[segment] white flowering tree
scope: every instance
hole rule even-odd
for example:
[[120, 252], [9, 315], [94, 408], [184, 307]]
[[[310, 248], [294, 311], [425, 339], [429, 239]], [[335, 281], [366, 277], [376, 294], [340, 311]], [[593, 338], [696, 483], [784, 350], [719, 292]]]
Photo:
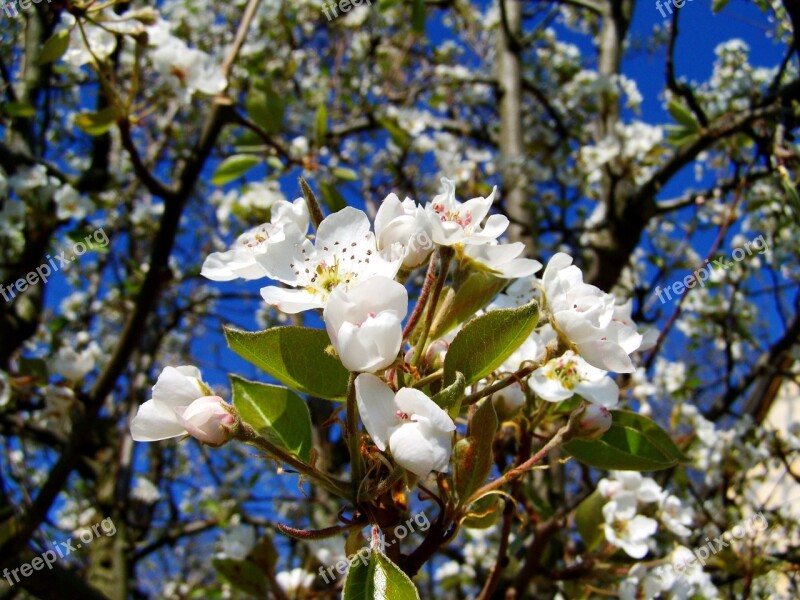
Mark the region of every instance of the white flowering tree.
[[[800, 336], [797, 168], [799, 14], [792, 2], [713, 2], [713, 9], [675, 1], [654, 10], [632, 0], [339, 2], [335, 5], [279, 0], [132, 2], [68, 1], [6, 4], [0, 29], [0, 293], [0, 590], [4, 597], [155, 598], [692, 598], [793, 598], [798, 596], [798, 495], [797, 353]], [[702, 20], [717, 49], [702, 57], [681, 35]], [[750, 58], [750, 45], [764, 29], [777, 59]], [[629, 62], [644, 53], [656, 66], [646, 81], [632, 76]], [[733, 39], [724, 32], [744, 11], [754, 39]], [[688, 59], [706, 63], [711, 75], [693, 81], [680, 70]]]

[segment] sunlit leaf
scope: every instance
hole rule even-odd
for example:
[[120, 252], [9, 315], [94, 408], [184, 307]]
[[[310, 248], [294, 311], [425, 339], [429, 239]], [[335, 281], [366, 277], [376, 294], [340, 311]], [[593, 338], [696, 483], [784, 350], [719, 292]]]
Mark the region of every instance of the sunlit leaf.
[[261, 162], [261, 158], [253, 155], [243, 154], [230, 156], [222, 162], [217, 169], [211, 179], [212, 184], [217, 185], [223, 185], [240, 177], [252, 168]]
[[342, 596], [343, 600], [419, 600], [419, 595], [415, 585], [407, 575], [387, 557], [379, 552], [373, 551], [364, 564], [357, 556], [353, 557], [345, 582]]
[[444, 363], [444, 380], [447, 385], [454, 381], [456, 372], [462, 372], [468, 386], [495, 370], [528, 338], [538, 322], [539, 309], [537, 303], [533, 302], [519, 307], [491, 311], [466, 323], [456, 336], [449, 348]]
[[669, 436], [657, 423], [643, 416], [627, 411], [612, 411], [613, 421], [609, 430], [600, 439], [589, 441], [576, 439], [564, 444], [563, 448], [577, 460], [590, 466], [607, 470], [653, 471], [667, 469], [688, 461]]
[[260, 332], [248, 332], [226, 327], [225, 334], [230, 347], [238, 354], [284, 384], [297, 391], [314, 396], [334, 400], [341, 400], [346, 396], [349, 374], [339, 360], [325, 350], [331, 345], [327, 333], [323, 330], [291, 326], [293, 327], [279, 327]]
[[242, 420], [254, 428], [258, 433], [307, 462], [312, 444], [312, 426], [309, 412], [306, 402], [292, 391], [284, 387], [258, 383], [232, 376], [233, 403], [238, 410]]
[[54, 62], [63, 56], [69, 47], [70, 30], [64, 29], [55, 33], [46, 41], [38, 58], [38, 64], [43, 65]]

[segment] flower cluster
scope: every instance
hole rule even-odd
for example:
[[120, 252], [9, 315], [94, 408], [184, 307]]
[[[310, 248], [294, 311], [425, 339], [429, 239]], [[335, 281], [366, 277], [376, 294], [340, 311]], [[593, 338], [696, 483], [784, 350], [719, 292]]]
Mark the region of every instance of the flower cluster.
[[[643, 338], [630, 318], [630, 304], [618, 305], [614, 297], [587, 283], [569, 255], [558, 253], [550, 260], [540, 280], [533, 275], [543, 267], [538, 261], [522, 257], [524, 245], [500, 240], [510, 223], [505, 216], [491, 213], [495, 193], [461, 202], [456, 199], [454, 182], [443, 179], [443, 191], [424, 206], [391, 193], [380, 206], [373, 225], [365, 212], [349, 206], [320, 220], [313, 235], [309, 235], [310, 214], [319, 214], [314, 197], [272, 203], [270, 221], [241, 234], [229, 249], [209, 255], [200, 272], [214, 281], [269, 279], [277, 283], [260, 289], [266, 303], [280, 312], [294, 314], [310, 310], [321, 310], [332, 352], [351, 375], [351, 402], [378, 452], [389, 453], [395, 463], [417, 477], [424, 478], [432, 471], [448, 473], [455, 436], [455, 415], [433, 400], [436, 388], [427, 387], [424, 380], [439, 381], [451, 343], [458, 337], [462, 324], [432, 336], [433, 323], [445, 318], [438, 301], [472, 273], [490, 277], [502, 287], [507, 280], [516, 279], [478, 315], [539, 303], [543, 312], [540, 324], [492, 373], [472, 384], [477, 393], [500, 380], [502, 388], [491, 396], [498, 416], [510, 419], [531, 401], [561, 403], [577, 395], [586, 401], [577, 433], [586, 440], [601, 436], [612, 423], [608, 409], [617, 405], [620, 391], [608, 371], [627, 373], [634, 371], [630, 355], [642, 346]], [[153, 440], [188, 433], [207, 443], [220, 443], [234, 418], [203, 385], [197, 372], [184, 367], [165, 371], [154, 389], [153, 399], [142, 407], [133, 427], [136, 439]], [[411, 271], [430, 261], [426, 285], [408, 323], [409, 295], [404, 283]], [[519, 376], [518, 370], [538, 360], [537, 367]], [[452, 289], [445, 285], [454, 269]]]
[[[598, 484], [598, 491], [607, 501], [602, 510], [605, 523], [604, 529], [606, 538], [612, 545], [622, 548], [630, 557], [641, 559], [649, 552], [652, 537], [658, 530], [659, 522], [676, 537], [685, 538], [691, 533], [689, 526], [694, 522], [694, 514], [691, 508], [684, 505], [680, 499], [662, 489], [652, 478], [644, 477], [639, 472], [612, 472], [609, 478], [602, 479]], [[654, 518], [640, 514], [645, 511], [649, 512]]]

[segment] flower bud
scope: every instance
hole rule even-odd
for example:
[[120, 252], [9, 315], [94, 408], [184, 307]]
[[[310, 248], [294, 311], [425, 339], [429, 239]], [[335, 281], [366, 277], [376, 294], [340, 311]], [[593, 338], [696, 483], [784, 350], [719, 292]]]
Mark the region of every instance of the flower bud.
[[217, 396], [205, 396], [194, 401], [187, 407], [182, 407], [175, 409], [178, 419], [189, 435], [210, 446], [220, 446], [231, 438], [230, 427], [235, 423], [235, 418], [221, 398]]
[[234, 407], [226, 403], [218, 396], [213, 396], [207, 384], [202, 381], [200, 370], [193, 366], [182, 366], [178, 367], [165, 367], [153, 388], [152, 398], [140, 406], [131, 424], [131, 433], [134, 441], [151, 442], [178, 437], [188, 434], [209, 445], [218, 446], [226, 442], [232, 435], [230, 429], [236, 422], [236, 411]]
[[323, 316], [331, 342], [345, 368], [353, 372], [375, 372], [388, 367], [395, 361], [402, 344], [402, 320], [407, 311], [408, 297], [404, 286], [386, 277], [372, 277], [347, 290], [341, 287], [334, 290], [329, 297]]
[[612, 416], [610, 412], [606, 407], [594, 404], [589, 404], [586, 407], [578, 426], [577, 438], [585, 440], [593, 440], [602, 436], [610, 427], [612, 423]]
[[431, 229], [429, 219], [424, 209], [416, 205], [410, 198], [401, 202], [395, 194], [391, 194], [382, 202], [375, 219], [375, 231], [378, 248], [383, 251], [389, 251], [399, 254], [403, 261], [402, 265], [404, 269], [412, 269], [424, 263], [432, 251], [434, 246], [431, 236]]
[[425, 358], [425, 364], [429, 371], [434, 371], [443, 367], [446, 354], [450, 344], [447, 340], [441, 338], [432, 342], [428, 347]]

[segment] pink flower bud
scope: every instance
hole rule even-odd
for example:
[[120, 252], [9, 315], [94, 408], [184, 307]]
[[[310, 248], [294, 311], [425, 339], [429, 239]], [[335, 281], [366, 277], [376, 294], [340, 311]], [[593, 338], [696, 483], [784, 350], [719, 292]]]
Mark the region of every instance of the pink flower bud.
[[579, 431], [576, 437], [586, 440], [593, 440], [599, 438], [609, 429], [612, 423], [612, 416], [609, 410], [603, 406], [591, 404], [586, 407], [582, 418], [579, 424]]
[[429, 346], [425, 358], [425, 365], [432, 371], [443, 367], [444, 359], [449, 348], [450, 343], [444, 339], [442, 338], [433, 341]]
[[205, 396], [194, 401], [187, 407], [176, 407], [175, 411], [181, 424], [189, 435], [206, 444], [213, 446], [220, 446], [229, 440], [231, 436], [229, 428], [234, 424], [235, 418], [227, 409], [223, 399], [217, 396]]

